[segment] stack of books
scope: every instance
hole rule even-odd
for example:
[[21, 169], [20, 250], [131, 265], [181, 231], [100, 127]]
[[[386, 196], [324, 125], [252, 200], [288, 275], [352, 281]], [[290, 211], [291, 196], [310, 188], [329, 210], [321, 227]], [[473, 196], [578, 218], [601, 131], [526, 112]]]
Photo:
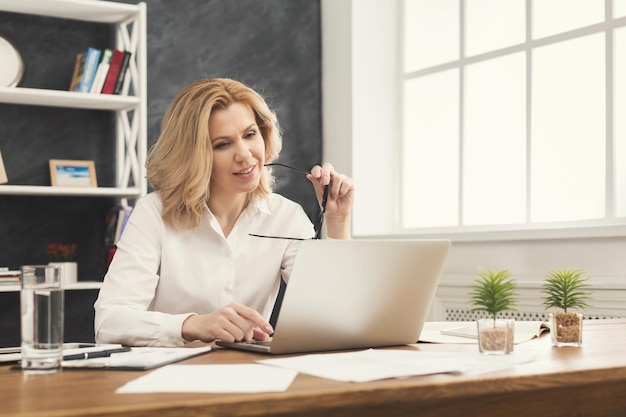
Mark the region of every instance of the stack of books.
[[11, 270], [7, 267], [0, 267], [0, 285], [7, 284], [19, 284], [21, 271], [19, 270]]
[[131, 52], [118, 49], [106, 49], [102, 50], [90, 47], [85, 51], [79, 53], [76, 57], [72, 79], [70, 84], [69, 91], [102, 94], [121, 94], [128, 91], [127, 85], [131, 78], [127, 74], [131, 56]]

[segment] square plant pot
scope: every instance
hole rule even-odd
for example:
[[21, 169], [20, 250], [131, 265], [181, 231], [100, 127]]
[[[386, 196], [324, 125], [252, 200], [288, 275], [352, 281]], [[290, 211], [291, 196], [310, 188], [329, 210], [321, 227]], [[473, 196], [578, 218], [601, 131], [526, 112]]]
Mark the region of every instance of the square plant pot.
[[478, 319], [477, 322], [479, 351], [484, 354], [491, 355], [503, 355], [513, 352], [514, 346], [514, 319], [498, 319], [494, 321], [493, 319]]
[[558, 312], [556, 313], [550, 313], [549, 317], [552, 345], [556, 347], [578, 347], [582, 345], [582, 328], [583, 318], [582, 314], [574, 312]]

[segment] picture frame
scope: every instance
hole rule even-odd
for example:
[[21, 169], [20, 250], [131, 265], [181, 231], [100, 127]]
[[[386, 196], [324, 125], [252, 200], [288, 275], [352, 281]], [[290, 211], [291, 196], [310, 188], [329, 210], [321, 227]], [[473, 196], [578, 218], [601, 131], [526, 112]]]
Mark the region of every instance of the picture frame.
[[51, 184], [53, 186], [78, 187], [97, 187], [97, 181], [94, 161], [90, 160], [59, 160], [53, 159], [49, 161]]

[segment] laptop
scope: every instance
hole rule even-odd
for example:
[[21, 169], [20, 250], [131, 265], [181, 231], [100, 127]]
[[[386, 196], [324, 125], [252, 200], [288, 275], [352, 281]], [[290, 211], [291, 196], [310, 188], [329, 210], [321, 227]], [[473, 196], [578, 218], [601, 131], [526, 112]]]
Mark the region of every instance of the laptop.
[[215, 341], [219, 346], [250, 351], [274, 354], [299, 353], [403, 345], [417, 342], [434, 296], [451, 243], [445, 239], [411, 240], [341, 240], [326, 239], [303, 241], [298, 250], [272, 338], [268, 341], [234, 342]]

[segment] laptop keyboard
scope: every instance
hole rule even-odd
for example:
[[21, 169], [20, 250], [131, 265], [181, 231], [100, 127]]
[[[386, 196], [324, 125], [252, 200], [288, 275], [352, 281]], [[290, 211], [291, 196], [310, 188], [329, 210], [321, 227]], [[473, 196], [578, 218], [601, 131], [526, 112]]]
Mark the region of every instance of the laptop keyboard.
[[247, 343], [261, 346], [270, 346], [271, 342], [271, 339], [263, 341], [259, 340], [254, 340]]

